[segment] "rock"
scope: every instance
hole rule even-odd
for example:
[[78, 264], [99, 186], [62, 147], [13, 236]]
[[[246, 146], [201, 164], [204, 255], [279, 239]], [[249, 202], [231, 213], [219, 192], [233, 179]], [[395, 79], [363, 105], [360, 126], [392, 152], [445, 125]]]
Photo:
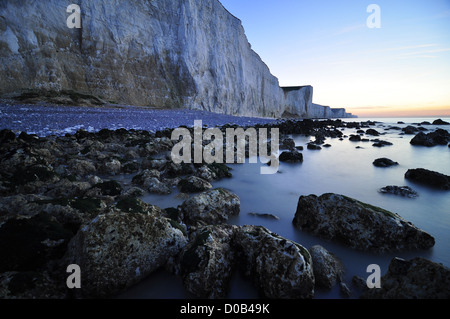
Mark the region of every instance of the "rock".
[[417, 169], [409, 169], [405, 174], [405, 178], [409, 180], [417, 182], [425, 185], [444, 190], [450, 190], [450, 176], [445, 175], [438, 172], [433, 171], [421, 168]]
[[235, 233], [235, 243], [240, 255], [239, 259], [245, 268], [245, 274], [250, 277], [263, 296], [270, 299], [305, 299], [314, 297], [314, 279], [312, 259], [307, 249], [297, 243], [291, 241], [271, 232], [265, 228], [260, 226], [243, 226]]
[[196, 193], [200, 192], [205, 191], [212, 188], [212, 185], [207, 181], [201, 178], [195, 176], [191, 176], [189, 177], [181, 180], [178, 184], [182, 193]]
[[225, 225], [219, 225], [215, 226], [208, 226], [202, 227], [195, 232], [194, 238], [181, 252], [178, 258], [179, 269], [176, 272], [181, 276], [185, 289], [197, 297], [202, 298], [218, 299], [227, 297], [229, 283], [235, 264], [236, 255], [232, 246], [232, 241], [234, 236], [234, 232], [237, 226]]
[[132, 286], [166, 263], [169, 258], [179, 253], [187, 242], [181, 230], [173, 227], [168, 219], [152, 215], [137, 214], [121, 212], [110, 212], [112, 213], [99, 215], [87, 225], [85, 225], [69, 243], [67, 253], [63, 260], [64, 265], [76, 264], [80, 266], [83, 276], [83, 285], [76, 293], [80, 294], [82, 298], [106, 298], [111, 297]]
[[422, 132], [418, 133], [410, 142], [410, 144], [415, 145], [427, 146], [428, 147], [439, 145], [447, 145], [447, 144], [450, 140], [450, 134], [447, 130], [439, 129], [434, 132], [433, 132], [426, 134]]
[[361, 136], [359, 135], [350, 135], [349, 140], [352, 141], [361, 141]]
[[313, 143], [308, 143], [307, 145], [307, 149], [312, 150], [321, 150], [322, 148], [320, 146]]
[[374, 147], [381, 147], [393, 145], [393, 143], [386, 141], [380, 140], [376, 140], [376, 143], [373, 144]]
[[428, 249], [434, 246], [435, 240], [431, 235], [419, 229], [396, 214], [375, 206], [370, 205], [342, 195], [334, 194], [325, 194], [319, 197], [315, 195], [303, 196], [299, 198], [297, 210], [293, 222], [296, 228], [329, 240], [336, 240], [352, 248], [365, 251], [373, 251], [378, 252]]
[[147, 184], [146, 186], [148, 191], [151, 193], [154, 193], [164, 195], [170, 194], [172, 193], [172, 189], [166, 183], [162, 182], [157, 178], [153, 177], [146, 180]]
[[379, 136], [380, 134], [379, 132], [374, 129], [368, 129], [365, 133], [368, 135]]
[[378, 158], [380, 159], [376, 159], [373, 163], [374, 166], [379, 167], [388, 167], [392, 166], [399, 165], [398, 162], [395, 162], [390, 159], [386, 158]]
[[395, 258], [391, 261], [388, 271], [381, 279], [381, 289], [367, 289], [362, 293], [361, 298], [366, 299], [450, 299], [450, 270], [449, 268], [421, 257], [417, 257], [408, 261], [400, 258]]
[[404, 134], [410, 135], [414, 134], [419, 131], [418, 128], [417, 128], [413, 126], [410, 125], [406, 127], [401, 130], [405, 133]]
[[279, 220], [281, 219], [277, 216], [273, 214], [263, 213], [259, 213], [251, 212], [247, 214], [256, 217], [266, 218], [267, 219]]
[[114, 180], [111, 180], [94, 185], [93, 188], [98, 188], [101, 190], [101, 194], [105, 196], [119, 196], [121, 193], [123, 188], [122, 188], [121, 184]]
[[183, 219], [186, 224], [192, 225], [201, 224], [205, 225], [223, 224], [228, 220], [229, 216], [238, 215], [240, 211], [240, 201], [239, 197], [227, 190], [220, 188], [216, 189], [212, 189], [197, 195], [183, 202], [181, 206], [181, 210], [184, 218]]
[[431, 124], [436, 125], [450, 125], [450, 123], [442, 120], [443, 119], [438, 119], [436, 120]]
[[143, 186], [147, 186], [152, 178], [155, 178], [159, 179], [161, 175], [159, 171], [155, 169], [146, 169], [140, 173], [136, 175], [132, 178], [132, 183], [138, 185]]
[[418, 193], [409, 187], [407, 186], [400, 186], [402, 187], [396, 186], [387, 186], [380, 189], [380, 192], [384, 194], [388, 194], [399, 195], [405, 197], [414, 198], [418, 196]]
[[96, 168], [93, 162], [88, 160], [74, 159], [73, 159], [68, 162], [68, 171], [75, 175], [84, 176], [90, 174], [95, 174], [96, 172]]
[[314, 245], [309, 250], [312, 258], [314, 274], [316, 287], [318, 287], [330, 289], [338, 283], [342, 281], [342, 277], [345, 271], [344, 267], [342, 263], [338, 258], [328, 251], [323, 247], [319, 245]]
[[291, 138], [283, 138], [280, 144], [280, 149], [283, 149], [294, 150], [296, 146], [295, 143], [295, 141]]
[[280, 154], [279, 161], [282, 162], [288, 162], [292, 163], [299, 162], [303, 162], [303, 154], [295, 150], [291, 151], [286, 151]]
[[0, 254], [2, 257], [0, 260], [0, 273], [10, 271], [34, 271], [40, 269], [52, 260], [56, 260], [62, 257], [69, 241], [74, 235], [69, 229], [67, 229], [54, 218], [46, 213], [41, 213], [31, 217], [15, 216], [0, 224]]

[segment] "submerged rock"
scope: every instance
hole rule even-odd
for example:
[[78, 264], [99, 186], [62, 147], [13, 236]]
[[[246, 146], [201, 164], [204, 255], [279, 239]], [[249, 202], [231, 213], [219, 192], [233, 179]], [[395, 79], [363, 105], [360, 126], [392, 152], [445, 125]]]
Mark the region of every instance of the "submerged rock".
[[111, 297], [141, 280], [154, 271], [164, 265], [169, 258], [175, 255], [186, 245], [187, 241], [181, 230], [173, 227], [167, 218], [150, 215], [120, 212], [111, 212], [113, 213], [99, 215], [87, 225], [85, 225], [69, 243], [67, 253], [64, 259], [64, 265], [75, 264], [79, 265], [83, 274], [83, 287], [77, 291], [83, 298], [98, 298]]
[[418, 193], [409, 187], [407, 186], [400, 186], [402, 187], [396, 186], [387, 186], [380, 189], [380, 193], [387, 194], [399, 195], [405, 197], [413, 198], [418, 197]]
[[223, 224], [228, 220], [229, 216], [238, 215], [240, 211], [240, 200], [238, 196], [225, 189], [220, 188], [216, 189], [212, 189], [197, 195], [183, 202], [181, 206], [181, 211], [183, 215], [183, 219], [186, 224], [193, 225], [197, 224], [206, 225]]
[[399, 165], [399, 163], [397, 162], [392, 161], [391, 159], [385, 158], [378, 158], [380, 159], [376, 159], [373, 163], [374, 166], [379, 167], [387, 167]]
[[425, 185], [440, 189], [446, 190], [450, 190], [450, 176], [445, 175], [438, 172], [433, 171], [421, 168], [417, 169], [412, 169], [408, 170], [405, 174], [405, 178]]
[[314, 295], [314, 286], [315, 282], [314, 277], [312, 260], [308, 250], [299, 244], [284, 238], [260, 226], [243, 226], [235, 233], [235, 242], [240, 252], [240, 259], [244, 264], [245, 272], [252, 280], [261, 293], [265, 298], [278, 299], [301, 299], [312, 298]]
[[434, 246], [435, 240], [431, 235], [419, 229], [396, 214], [375, 206], [370, 205], [342, 195], [334, 194], [325, 194], [319, 197], [315, 195], [303, 196], [299, 198], [297, 210], [293, 222], [295, 227], [326, 239], [338, 241], [352, 248], [365, 251], [374, 251], [378, 252], [420, 249], [428, 249]]
[[294, 150], [292, 151], [286, 151], [281, 154], [279, 158], [279, 161], [284, 162], [289, 162], [293, 163], [298, 162], [303, 162], [303, 154], [297, 151], [298, 150]]
[[268, 219], [279, 220], [281, 219], [277, 216], [273, 214], [263, 213], [259, 213], [251, 212], [247, 214], [252, 216], [264, 218]]
[[408, 261], [400, 258], [395, 258], [391, 261], [388, 272], [381, 278], [381, 288], [377, 289], [367, 289], [362, 293], [361, 298], [368, 299], [450, 299], [450, 269], [440, 264], [435, 263], [426, 259], [419, 257]]

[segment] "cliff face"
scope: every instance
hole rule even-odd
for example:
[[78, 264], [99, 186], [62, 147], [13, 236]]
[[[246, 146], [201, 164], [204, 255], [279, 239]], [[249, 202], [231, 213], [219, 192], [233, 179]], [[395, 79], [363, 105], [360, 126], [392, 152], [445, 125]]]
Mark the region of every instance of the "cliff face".
[[[0, 94], [31, 88], [59, 90], [68, 89], [96, 95], [121, 103], [175, 108], [179, 107], [204, 110], [235, 115], [280, 117], [286, 112], [305, 117], [323, 117], [317, 114], [332, 114], [321, 107], [312, 104], [312, 86], [288, 91], [279, 87], [278, 79], [271, 74], [269, 69], [251, 47], [246, 37], [240, 20], [233, 16], [216, 0], [126, 0], [43, 0], [39, 1], [13, 0], [2, 0], [0, 6]], [[66, 12], [67, 7], [74, 2], [80, 5], [82, 12], [82, 29], [69, 29], [65, 23], [70, 14]]]

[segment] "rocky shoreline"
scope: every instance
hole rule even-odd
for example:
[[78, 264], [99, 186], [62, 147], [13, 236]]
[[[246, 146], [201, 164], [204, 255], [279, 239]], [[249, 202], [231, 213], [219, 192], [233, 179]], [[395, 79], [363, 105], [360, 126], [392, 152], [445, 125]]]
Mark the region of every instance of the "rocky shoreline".
[[[214, 187], [214, 181], [232, 177], [232, 170], [225, 164], [174, 164], [169, 154], [175, 142], [170, 139], [171, 129], [154, 133], [135, 130], [101, 130], [95, 133], [82, 130], [63, 136], [40, 137], [5, 129], [0, 132], [1, 165], [0, 196], [0, 298], [51, 299], [82, 298], [111, 298], [126, 290], [162, 266], [182, 278], [185, 289], [199, 298], [225, 298], [232, 271], [241, 271], [252, 280], [262, 297], [278, 299], [314, 298], [315, 287], [331, 287], [339, 283], [343, 296], [353, 293], [342, 279], [343, 266], [333, 254], [318, 246], [308, 248], [282, 237], [261, 226], [234, 226], [227, 223], [229, 217], [240, 214], [240, 198], [228, 190]], [[429, 249], [434, 246], [434, 238], [394, 213], [338, 194], [300, 196], [297, 212], [292, 212], [293, 224], [303, 231], [341, 242], [351, 248], [378, 252]], [[409, 280], [414, 280], [416, 286], [397, 295], [389, 286], [375, 294], [361, 287], [362, 298], [449, 298], [450, 269], [428, 261], [402, 261], [405, 270], [398, 271], [399, 260], [395, 259], [388, 277], [389, 282], [400, 281], [407, 288]], [[382, 136], [370, 127], [374, 122], [348, 123], [338, 120], [313, 121], [292, 119], [275, 124], [265, 124], [255, 128], [279, 127], [281, 135], [280, 149], [284, 149], [283, 159], [295, 163], [303, 161], [301, 150], [287, 135], [298, 134], [316, 137], [310, 145], [323, 146], [326, 138], [345, 139], [342, 128], [352, 128], [363, 131], [354, 136]], [[179, 188], [187, 199], [178, 207], [164, 209], [140, 200], [144, 193], [168, 194]], [[67, 289], [67, 267], [70, 263], [79, 265], [83, 272], [83, 285], [81, 289]], [[432, 270], [443, 279], [424, 290], [419, 281], [429, 279], [424, 274]], [[448, 178], [421, 170], [427, 177], [425, 181]], [[117, 177], [128, 175], [131, 183], [125, 183]]]

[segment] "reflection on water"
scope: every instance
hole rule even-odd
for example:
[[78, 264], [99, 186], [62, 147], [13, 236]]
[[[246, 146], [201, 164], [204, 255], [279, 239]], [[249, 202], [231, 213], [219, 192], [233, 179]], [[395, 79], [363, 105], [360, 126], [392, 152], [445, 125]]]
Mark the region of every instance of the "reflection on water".
[[[280, 163], [279, 173], [272, 175], [259, 175], [260, 164], [229, 165], [233, 168], [233, 178], [215, 182], [213, 187], [224, 187], [238, 195], [241, 200], [241, 214], [229, 220], [231, 224], [242, 225], [249, 224], [265, 226], [272, 231], [297, 242], [308, 248], [319, 243], [340, 258], [346, 267], [345, 281], [350, 288], [353, 275], [367, 278], [366, 268], [370, 264], [378, 264], [385, 273], [392, 258], [397, 257], [408, 259], [419, 256], [450, 266], [450, 192], [435, 190], [405, 180], [404, 175], [409, 168], [425, 168], [450, 175], [450, 148], [446, 146], [437, 146], [432, 148], [413, 146], [408, 144], [414, 135], [401, 135], [399, 130], [384, 130], [390, 126], [385, 122], [374, 127], [381, 133], [387, 133], [377, 138], [392, 142], [393, 145], [380, 148], [372, 146], [373, 142], [352, 142], [347, 139], [326, 139], [333, 146], [317, 151], [303, 150], [304, 162], [300, 164], [292, 164]], [[336, 243], [325, 241], [295, 229], [292, 224], [299, 196], [313, 194], [319, 195], [330, 192], [341, 194], [393, 211], [420, 228], [431, 234], [437, 241], [433, 249], [426, 251], [380, 254], [366, 253], [350, 249]], [[139, 293], [132, 289], [122, 297], [144, 298], [158, 296], [157, 298], [185, 298], [180, 280], [163, 273], [152, 274], [138, 289]], [[238, 274], [234, 277], [231, 285], [230, 298], [256, 298], [257, 294], [250, 284]], [[419, 193], [419, 197], [414, 199], [378, 193], [379, 189], [387, 185], [409, 186]], [[180, 205], [183, 200], [176, 197], [176, 193], [169, 196], [147, 195], [144, 200], [164, 208]], [[381, 157], [388, 157], [401, 165], [388, 168], [379, 168], [372, 165], [373, 161]], [[339, 289], [335, 288], [331, 292], [316, 290], [316, 298], [340, 298]], [[397, 124], [397, 119], [390, 119], [392, 125], [403, 127], [414, 122], [433, 121], [432, 119], [402, 119], [407, 124]], [[280, 220], [267, 219], [247, 214], [251, 212], [275, 214]], [[298, 145], [306, 146], [311, 138], [302, 136], [292, 136]], [[344, 134], [355, 134], [357, 129], [345, 129]], [[423, 126], [435, 130], [436, 126]]]

